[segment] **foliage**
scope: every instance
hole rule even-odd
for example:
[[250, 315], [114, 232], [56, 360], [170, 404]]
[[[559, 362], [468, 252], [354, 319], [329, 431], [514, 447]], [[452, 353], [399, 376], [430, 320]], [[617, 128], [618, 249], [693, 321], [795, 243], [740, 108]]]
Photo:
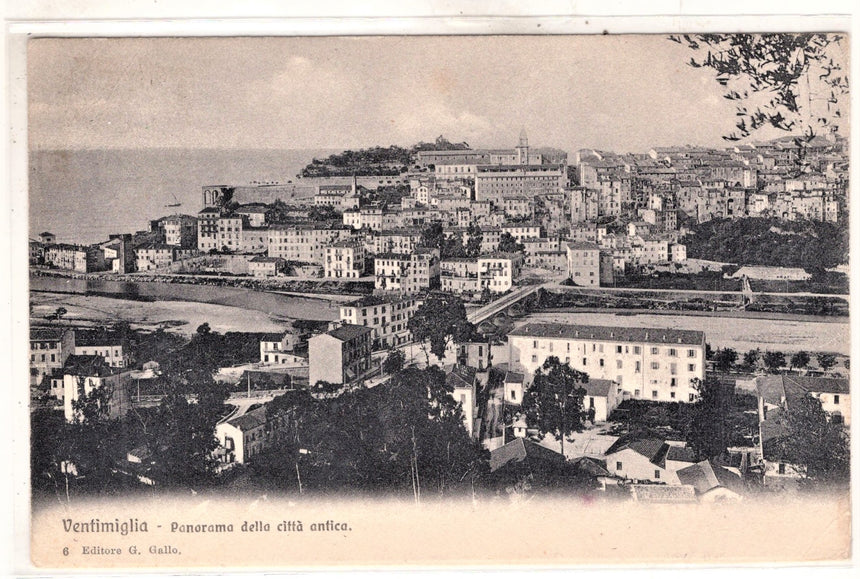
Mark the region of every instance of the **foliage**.
[[416, 341], [421, 342], [430, 341], [430, 351], [440, 360], [444, 358], [447, 347], [451, 341], [458, 342], [469, 341], [475, 333], [474, 325], [468, 322], [465, 308], [462, 301], [455, 296], [444, 294], [433, 294], [428, 297], [408, 322], [408, 327]]
[[763, 357], [763, 362], [770, 373], [778, 373], [780, 369], [786, 365], [785, 355], [779, 351], [766, 351]]
[[680, 241], [687, 246], [687, 253], [690, 258], [704, 259], [748, 265], [795, 267], [813, 270], [833, 267], [848, 262], [848, 225], [814, 221], [785, 222], [775, 218], [757, 218], [717, 219], [696, 225], [691, 232]]
[[688, 434], [688, 442], [699, 460], [703, 460], [717, 457], [726, 452], [730, 442], [730, 431], [728, 420], [731, 398], [719, 381], [712, 379], [706, 379], [705, 381], [697, 380], [695, 386], [698, 392], [698, 398], [694, 406]]
[[836, 359], [835, 355], [826, 353], [819, 353], [817, 356], [817, 362], [822, 371], [826, 372], [836, 365]]
[[318, 222], [321, 221], [340, 220], [342, 218], [342, 214], [333, 207], [329, 206], [314, 206], [309, 209], [307, 215], [310, 220]]
[[801, 369], [806, 367], [810, 361], [810, 356], [807, 352], [803, 351], [799, 351], [793, 354], [790, 360], [790, 368], [797, 368]]
[[687, 46], [701, 56], [691, 58], [689, 64], [695, 68], [705, 67], [713, 70], [720, 85], [726, 88], [724, 98], [737, 102], [737, 130], [725, 136], [726, 140], [735, 141], [748, 137], [760, 128], [768, 126], [788, 132], [799, 133], [808, 141], [819, 131], [834, 132], [838, 129], [842, 106], [849, 91], [847, 72], [842, 65], [846, 54], [842, 36], [822, 33], [791, 34], [787, 33], [759, 34], [735, 34], [670, 35], [671, 40]]
[[480, 227], [476, 223], [471, 223], [468, 228], [467, 232], [468, 236], [464, 249], [465, 256], [470, 257], [475, 257], [480, 256], [483, 237]]
[[806, 477], [816, 483], [848, 483], [850, 471], [849, 455], [850, 447], [847, 431], [842, 425], [832, 422], [822, 408], [820, 400], [811, 395], [807, 394], [794, 400], [781, 422], [788, 433], [776, 441], [776, 450], [783, 461], [801, 467]]
[[737, 352], [731, 348], [724, 348], [716, 351], [713, 357], [717, 369], [723, 372], [726, 372], [732, 369], [738, 358]]
[[382, 365], [382, 370], [384, 374], [393, 374], [402, 370], [405, 362], [405, 357], [402, 351], [393, 348], [388, 354]]
[[504, 232], [500, 237], [498, 248], [498, 251], [504, 253], [522, 253], [526, 247], [517, 241], [509, 232]]
[[749, 370], [753, 370], [757, 365], [761, 357], [761, 353], [760, 349], [756, 348], [757, 349], [750, 350], [744, 354], [743, 365]]
[[572, 433], [582, 428], [583, 421], [586, 417], [583, 408], [583, 399], [585, 391], [580, 385], [588, 382], [589, 378], [586, 373], [573, 369], [567, 364], [562, 364], [556, 356], [550, 356], [536, 372], [531, 386], [524, 395], [522, 407], [529, 426], [537, 429], [543, 435], [552, 434], [561, 441], [561, 452], [564, 453], [564, 439]]

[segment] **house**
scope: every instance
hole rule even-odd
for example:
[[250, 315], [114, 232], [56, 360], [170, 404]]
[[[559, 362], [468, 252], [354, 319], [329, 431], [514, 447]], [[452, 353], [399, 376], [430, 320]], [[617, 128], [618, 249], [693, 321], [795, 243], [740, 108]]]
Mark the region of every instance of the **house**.
[[309, 352], [309, 385], [315, 385], [319, 380], [334, 384], [349, 384], [360, 379], [371, 370], [372, 333], [372, 328], [349, 324], [343, 324], [337, 328], [310, 338], [308, 342]]
[[377, 255], [374, 261], [375, 288], [382, 290], [398, 290], [404, 293], [416, 293], [430, 288], [432, 282], [438, 280], [440, 271], [438, 249], [416, 249], [412, 254], [395, 254], [389, 253]]
[[503, 293], [509, 291], [513, 286], [513, 282], [519, 275], [519, 271], [523, 261], [522, 256], [517, 254], [498, 254], [486, 256], [467, 258], [452, 258], [441, 261], [440, 268], [440, 284], [443, 291], [456, 294], [477, 296], [485, 289], [493, 293]]
[[677, 471], [677, 476], [681, 484], [692, 486], [700, 500], [706, 502], [717, 502], [729, 500], [739, 500], [744, 496], [745, 488], [740, 476], [721, 466], [713, 464], [710, 460], [705, 460]]
[[551, 355], [596, 379], [614, 380], [631, 398], [683, 402], [693, 402], [697, 399], [696, 380], [703, 380], [705, 375], [705, 335], [700, 331], [610, 326], [589, 326], [548, 323], [528, 323], [508, 334], [509, 362], [511, 370], [524, 372], [528, 379]]
[[248, 265], [249, 273], [255, 277], [270, 277], [275, 276], [279, 273], [283, 272], [286, 262], [283, 258], [278, 257], [258, 256], [249, 260]]
[[324, 277], [338, 279], [358, 279], [364, 274], [365, 266], [365, 251], [362, 243], [356, 240], [341, 240], [325, 248]]
[[524, 375], [518, 372], [506, 371], [503, 382], [504, 394], [504, 400], [505, 404], [518, 405], [522, 404], [524, 393]]
[[74, 408], [73, 403], [86, 395], [90, 395], [96, 388], [102, 388], [106, 391], [107, 401], [107, 408], [102, 410], [109, 419], [122, 418], [130, 408], [130, 401], [128, 393], [128, 387], [131, 380], [129, 370], [110, 367], [100, 355], [71, 355], [67, 359], [63, 369], [63, 391], [64, 412], [66, 420], [71, 422], [82, 417]]
[[215, 434], [220, 446], [228, 452], [226, 462], [234, 462], [243, 464], [262, 452], [266, 445], [266, 406], [255, 409], [216, 425]]
[[458, 364], [470, 366], [477, 369], [480, 372], [484, 371], [492, 365], [491, 344], [488, 342], [460, 342], [455, 345], [456, 349], [456, 358]]
[[170, 266], [174, 260], [174, 246], [165, 244], [147, 242], [135, 248], [136, 269], [140, 272], [166, 268]]
[[621, 390], [617, 383], [611, 380], [595, 379], [590, 379], [580, 387], [584, 390], [583, 403], [583, 410], [594, 416], [589, 419], [594, 423], [606, 422], [612, 411], [617, 407], [621, 400]]
[[460, 404], [462, 408], [464, 426], [471, 437], [476, 437], [478, 433], [474, 427], [478, 411], [476, 399], [476, 393], [478, 384], [476, 368], [456, 364], [450, 368], [446, 370], [446, 386], [451, 390], [454, 400]]
[[41, 327], [30, 327], [30, 386], [38, 386], [43, 382], [44, 378], [63, 368], [69, 356], [75, 354], [75, 331], [65, 328]]
[[679, 484], [675, 471], [669, 470], [666, 464], [666, 459], [670, 446], [660, 439], [640, 439], [629, 436], [625, 436], [618, 439], [605, 453], [606, 468], [612, 475], [629, 480], [671, 484]]
[[601, 250], [599, 246], [593, 243], [585, 242], [566, 243], [566, 251], [568, 278], [577, 285], [587, 287], [598, 287], [612, 283], [614, 279], [613, 259], [611, 254]]
[[423, 301], [413, 296], [387, 295], [385, 296], [366, 296], [340, 306], [340, 321], [349, 324], [368, 327], [373, 330], [373, 348], [386, 348], [403, 344], [411, 341], [411, 333], [408, 328], [408, 323]]
[[123, 368], [129, 366], [129, 355], [123, 339], [119, 336], [110, 333], [102, 332], [98, 332], [76, 331], [74, 354], [79, 355], [98, 355], [102, 357], [109, 366], [116, 368]]
[[[293, 350], [298, 340], [296, 335], [290, 332], [286, 332], [282, 334], [271, 333], [263, 335], [260, 340], [260, 362], [263, 364], [278, 364], [282, 362], [282, 357], [286, 357], [287, 353]], [[289, 356], [291, 360], [293, 356]]]
[[555, 468], [564, 463], [566, 459], [560, 453], [524, 438], [517, 438], [490, 452], [490, 471], [495, 472], [506, 466], [520, 463], [528, 467], [537, 466]]

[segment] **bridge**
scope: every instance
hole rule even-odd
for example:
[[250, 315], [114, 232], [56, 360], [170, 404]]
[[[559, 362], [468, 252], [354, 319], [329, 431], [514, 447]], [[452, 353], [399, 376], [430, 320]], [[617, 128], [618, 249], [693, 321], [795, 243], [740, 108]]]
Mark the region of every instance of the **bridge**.
[[517, 289], [486, 305], [468, 314], [467, 315], [467, 320], [476, 325], [492, 317], [508, 308], [526, 297], [535, 293], [543, 286], [540, 285], [532, 285]]

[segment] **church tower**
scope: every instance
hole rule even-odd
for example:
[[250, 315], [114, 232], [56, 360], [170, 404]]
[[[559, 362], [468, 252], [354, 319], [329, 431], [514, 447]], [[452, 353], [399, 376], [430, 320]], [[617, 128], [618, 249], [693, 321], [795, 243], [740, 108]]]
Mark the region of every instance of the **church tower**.
[[520, 133], [519, 142], [516, 148], [518, 161], [520, 165], [529, 165], [529, 150], [528, 139], [524, 126]]

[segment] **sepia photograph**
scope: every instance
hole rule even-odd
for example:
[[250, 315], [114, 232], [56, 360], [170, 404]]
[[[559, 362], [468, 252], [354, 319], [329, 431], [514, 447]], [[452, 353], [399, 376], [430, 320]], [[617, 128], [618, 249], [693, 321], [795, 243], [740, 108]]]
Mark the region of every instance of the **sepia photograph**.
[[28, 247], [29, 419], [30, 557], [35, 568], [407, 566], [695, 564], [845, 562], [851, 558], [849, 248], [850, 34], [836, 29], [823, 32], [370, 36], [32, 37], [26, 43]]

